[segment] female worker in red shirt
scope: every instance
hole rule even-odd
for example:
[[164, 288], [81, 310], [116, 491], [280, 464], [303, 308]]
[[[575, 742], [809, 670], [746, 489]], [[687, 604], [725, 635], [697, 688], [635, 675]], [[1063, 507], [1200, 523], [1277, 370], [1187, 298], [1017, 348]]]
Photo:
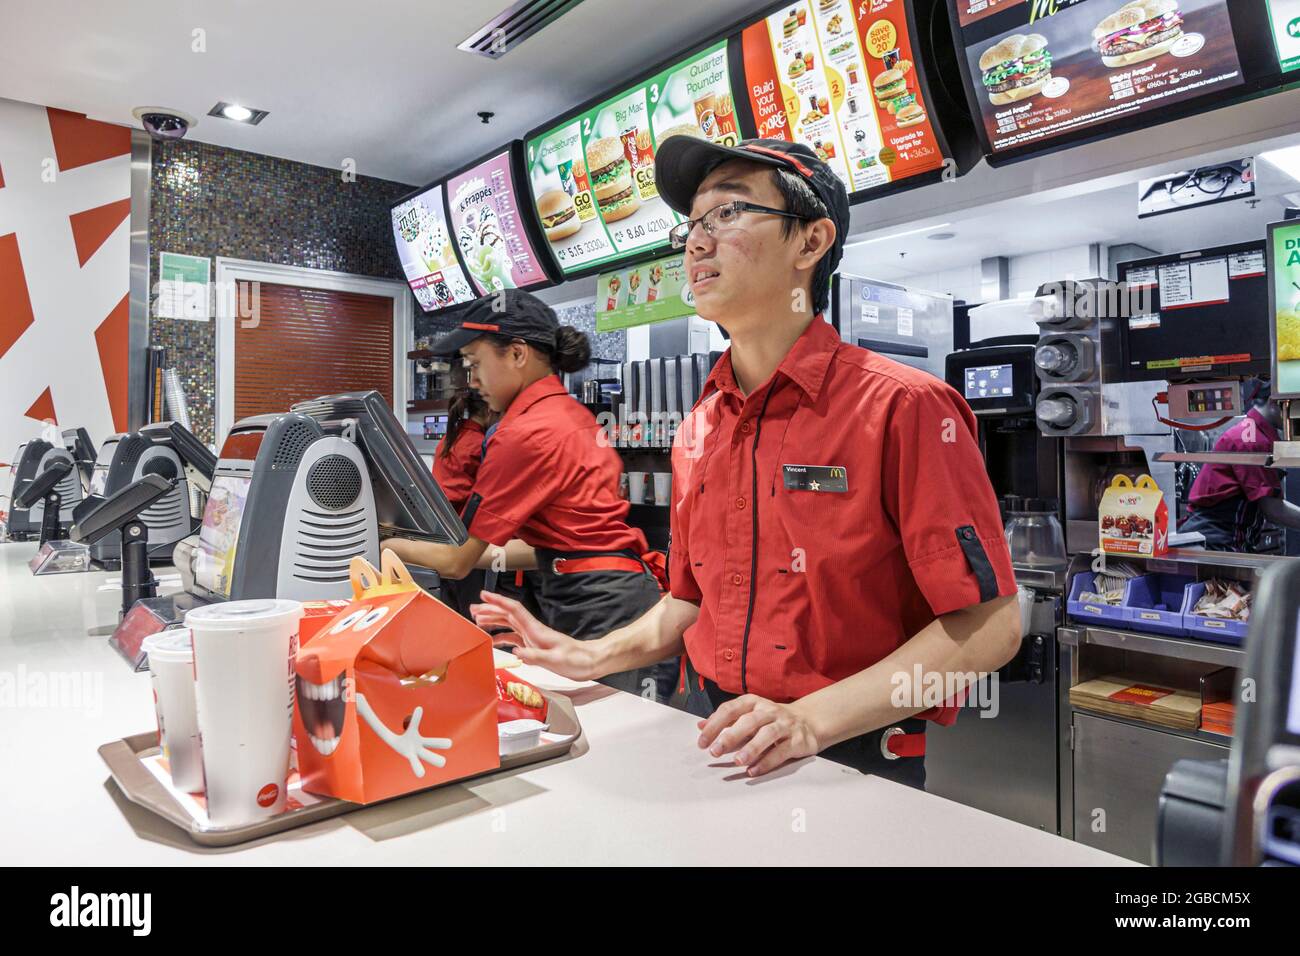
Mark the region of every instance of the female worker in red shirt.
[[[447, 431], [435, 450], [432, 474], [451, 506], [460, 514], [469, 499], [483, 455], [485, 431], [498, 417], [478, 394], [467, 386], [459, 389], [449, 404]], [[477, 602], [484, 587], [486, 571], [475, 569], [459, 581], [448, 579], [441, 581], [442, 599], [447, 605], [468, 618], [470, 604]]]
[[[384, 543], [403, 559], [435, 570], [444, 577], [460, 579], [476, 567], [536, 568], [540, 572], [536, 599], [543, 621], [579, 639], [598, 637], [641, 616], [659, 601], [662, 564], [659, 555], [650, 553], [643, 533], [625, 522], [630, 504], [619, 496], [621, 460], [602, 438], [595, 417], [568, 393], [557, 373], [579, 371], [590, 362], [590, 345], [584, 333], [560, 324], [552, 309], [533, 295], [512, 288], [480, 300], [467, 310], [459, 327], [433, 346], [438, 354], [462, 354], [471, 385], [501, 417], [461, 515], [469, 540], [460, 546], [392, 539]], [[667, 701], [676, 678], [676, 662], [667, 662], [604, 677], [610, 686]]]

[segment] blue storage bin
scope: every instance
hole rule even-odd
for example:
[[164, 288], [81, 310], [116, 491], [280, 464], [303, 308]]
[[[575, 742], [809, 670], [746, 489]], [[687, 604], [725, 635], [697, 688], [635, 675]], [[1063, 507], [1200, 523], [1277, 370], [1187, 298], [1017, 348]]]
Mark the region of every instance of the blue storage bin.
[[1192, 576], [1161, 573], [1150, 573], [1130, 579], [1126, 586], [1123, 608], [1127, 627], [1131, 629], [1172, 636], [1186, 636], [1183, 615], [1187, 586], [1195, 581]]
[[1095, 572], [1088, 570], [1076, 574], [1073, 578], [1067, 602], [1067, 611], [1070, 617], [1083, 623], [1104, 624], [1123, 628], [1126, 623], [1123, 608], [1119, 606], [1087, 604], [1079, 600], [1079, 595], [1086, 591], [1092, 590], [1095, 585]]
[[1240, 646], [1244, 640], [1249, 628], [1249, 622], [1212, 618], [1192, 613], [1193, 608], [1206, 590], [1205, 582], [1193, 582], [1186, 587], [1183, 611], [1183, 622], [1186, 633], [1199, 639]]

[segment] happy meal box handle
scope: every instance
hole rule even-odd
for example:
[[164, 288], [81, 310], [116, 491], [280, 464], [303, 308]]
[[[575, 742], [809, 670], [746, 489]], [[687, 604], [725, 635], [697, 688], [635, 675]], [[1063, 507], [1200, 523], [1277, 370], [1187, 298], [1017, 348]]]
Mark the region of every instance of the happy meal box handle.
[[415, 581], [403, 562], [397, 554], [389, 549], [385, 549], [381, 556], [381, 565], [384, 585], [402, 585], [409, 589], [418, 589], [419, 585]]
[[1158, 483], [1150, 475], [1144, 474], [1137, 479], [1136, 487], [1143, 490], [1160, 491]]
[[1126, 474], [1119, 474], [1114, 476], [1109, 486], [1111, 488], [1115, 488], [1120, 489], [1133, 487], [1133, 482]]
[[353, 590], [354, 600], [359, 599], [367, 591], [381, 586], [380, 572], [363, 557], [357, 556], [350, 561], [350, 577]]

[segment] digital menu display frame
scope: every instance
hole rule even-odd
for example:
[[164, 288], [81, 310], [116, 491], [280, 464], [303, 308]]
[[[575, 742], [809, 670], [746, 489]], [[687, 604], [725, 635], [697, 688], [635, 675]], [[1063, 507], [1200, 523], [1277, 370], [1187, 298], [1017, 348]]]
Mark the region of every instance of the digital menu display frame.
[[740, 103], [736, 93], [733, 44], [724, 36], [668, 59], [529, 132], [523, 140], [525, 170], [534, 213], [558, 274], [567, 280], [657, 258], [670, 251], [668, 231], [684, 218], [672, 211], [657, 192], [652, 159], [660, 143], [670, 135], [693, 135], [734, 146], [743, 136], [738, 114]]
[[[804, 142], [818, 151], [818, 136], [827, 135], [833, 155], [824, 158], [845, 183], [852, 205], [963, 175], [977, 163], [982, 155], [960, 83], [954, 75], [951, 88], [942, 79], [955, 63], [944, 0], [799, 0], [774, 4], [742, 21], [733, 37], [744, 90], [741, 115], [747, 136], [771, 136]], [[799, 71], [792, 52], [804, 53], [805, 69]], [[822, 112], [827, 121], [818, 121], [813, 112]]]
[[400, 266], [410, 289], [424, 313], [432, 313], [470, 302], [476, 297], [450, 230], [444, 191], [440, 181], [411, 192], [391, 206], [390, 215], [393, 239]]
[[1269, 224], [1267, 229], [1266, 254], [1271, 361], [1272, 397], [1276, 399], [1300, 399], [1300, 218]]
[[1006, 0], [978, 9], [986, 0], [946, 0], [969, 111], [988, 164], [999, 166], [1162, 124], [1245, 99], [1279, 84], [1278, 62], [1272, 48], [1270, 23], [1265, 5], [1249, 0]]
[[531, 200], [526, 184], [522, 141], [514, 140], [481, 156], [440, 179], [449, 223], [464, 269], [478, 298], [502, 288], [518, 288], [534, 291], [554, 284], [560, 276], [545, 248], [536, 216], [527, 208]]

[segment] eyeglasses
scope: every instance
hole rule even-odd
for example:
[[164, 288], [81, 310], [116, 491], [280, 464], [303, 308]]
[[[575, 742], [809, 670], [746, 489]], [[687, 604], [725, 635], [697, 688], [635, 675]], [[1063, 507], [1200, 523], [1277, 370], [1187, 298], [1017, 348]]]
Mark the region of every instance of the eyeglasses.
[[724, 230], [738, 227], [744, 213], [749, 212], [772, 215], [803, 221], [809, 221], [809, 217], [744, 201], [731, 201], [719, 205], [709, 210], [698, 218], [684, 221], [669, 230], [669, 238], [673, 249], [682, 249], [686, 245], [692, 229], [698, 222], [709, 236], [714, 236], [720, 228]]

